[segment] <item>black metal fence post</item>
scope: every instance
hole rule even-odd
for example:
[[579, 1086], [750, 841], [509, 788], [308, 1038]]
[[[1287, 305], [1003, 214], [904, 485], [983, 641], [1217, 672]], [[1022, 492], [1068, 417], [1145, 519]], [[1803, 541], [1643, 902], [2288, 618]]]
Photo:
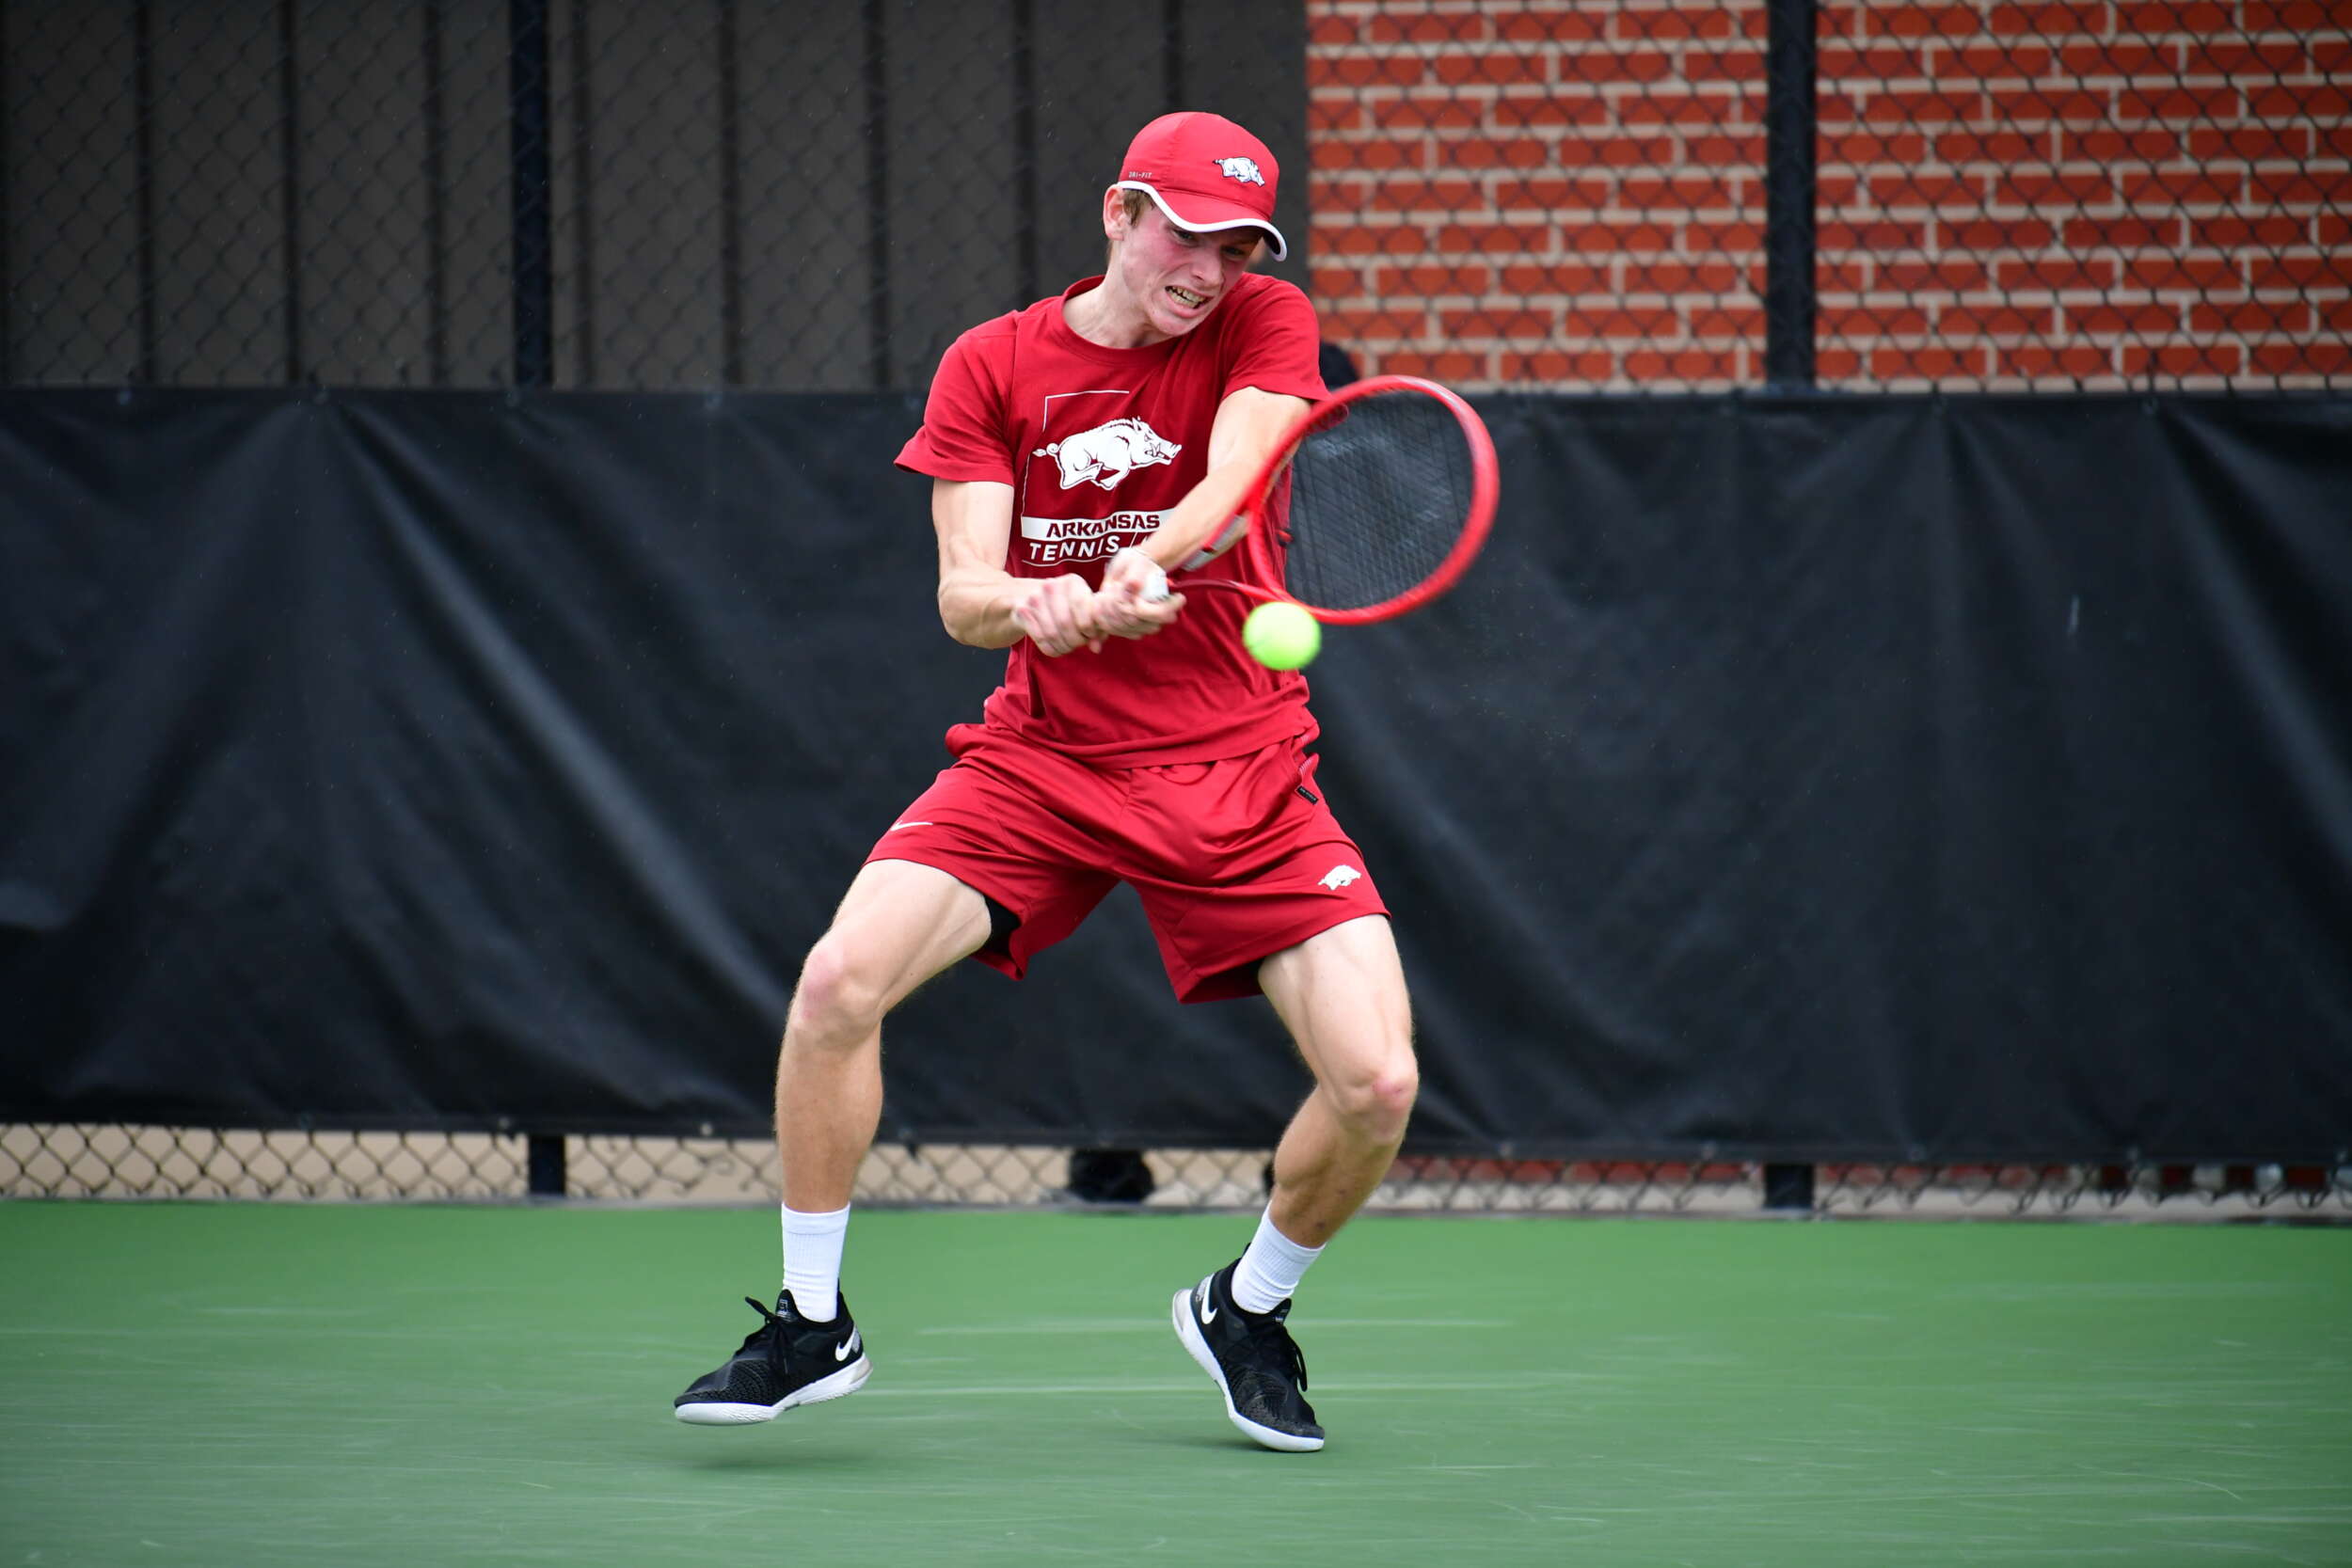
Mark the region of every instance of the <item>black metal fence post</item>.
[[531, 1196], [564, 1196], [567, 1189], [566, 1147], [563, 1134], [529, 1134], [526, 1140], [526, 1159], [528, 1192]]
[[545, 388], [551, 384], [551, 261], [548, 28], [547, 0], [510, 0], [510, 148], [512, 167], [514, 385], [526, 388]]
[[1766, 139], [1765, 325], [1765, 381], [1772, 388], [1811, 388], [1815, 383], [1816, 275], [1816, 0], [1768, 0]]

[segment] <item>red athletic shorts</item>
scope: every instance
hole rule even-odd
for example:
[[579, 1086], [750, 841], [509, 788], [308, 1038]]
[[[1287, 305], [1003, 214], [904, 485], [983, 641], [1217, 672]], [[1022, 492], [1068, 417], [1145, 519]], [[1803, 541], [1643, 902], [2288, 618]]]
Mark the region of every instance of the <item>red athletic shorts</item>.
[[1099, 768], [977, 724], [964, 724], [946, 736], [955, 763], [885, 831], [866, 860], [912, 861], [947, 872], [1009, 911], [1019, 922], [973, 956], [1018, 980], [1032, 956], [1067, 937], [1120, 880], [1136, 888], [1176, 996], [1186, 1004], [1257, 994], [1259, 961], [1347, 920], [1388, 913], [1355, 846], [1340, 827], [1313, 783], [1316, 760], [1296, 739], [1223, 760], [1122, 768]]

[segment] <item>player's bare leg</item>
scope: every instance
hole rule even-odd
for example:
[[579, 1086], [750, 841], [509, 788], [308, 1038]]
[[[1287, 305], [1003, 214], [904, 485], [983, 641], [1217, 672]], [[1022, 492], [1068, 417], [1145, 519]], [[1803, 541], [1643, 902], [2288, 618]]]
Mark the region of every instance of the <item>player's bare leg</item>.
[[826, 933], [807, 955], [789, 1009], [777, 1069], [775, 1104], [784, 1201], [787, 1208], [814, 1213], [848, 1206], [858, 1168], [877, 1129], [882, 1096], [880, 1040], [882, 1018], [918, 986], [980, 947], [991, 929], [985, 899], [971, 887], [939, 869], [911, 862], [879, 860], [861, 868]]
[[777, 1125], [785, 1199], [786, 1284], [773, 1313], [751, 1300], [763, 1321], [736, 1354], [673, 1401], [677, 1418], [693, 1424], [728, 1425], [767, 1420], [793, 1406], [838, 1398], [862, 1387], [872, 1368], [838, 1285], [842, 1238], [857, 1168], [875, 1133], [881, 1106], [880, 1035], [882, 1018], [920, 984], [981, 945], [989, 933], [988, 907], [978, 892], [936, 868], [905, 862], [875, 862], [865, 866], [850, 886], [828, 931], [809, 953], [789, 1009], [777, 1073]]
[[1418, 1086], [1407, 994], [1387, 919], [1373, 915], [1345, 923], [1264, 961], [1259, 979], [1316, 1077], [1316, 1086], [1294, 1118], [1276, 1151], [1273, 1198], [1244, 1257], [1175, 1297], [1170, 1307], [1179, 1339], [1223, 1390], [1229, 1419], [1263, 1447], [1301, 1452], [1322, 1448], [1325, 1436], [1307, 1400], [1305, 1364], [1285, 1325], [1292, 1292], [1323, 1246], [1379, 1185], [1402, 1141]]
[[1295, 1039], [1317, 1083], [1277, 1147], [1270, 1216], [1281, 1233], [1301, 1247], [1321, 1247], [1360, 1207], [1385, 1177], [1400, 1147], [1418, 1088], [1407, 992], [1391, 927], [1384, 917], [1371, 916], [1344, 923], [1265, 960], [1260, 971], [1261, 985]]

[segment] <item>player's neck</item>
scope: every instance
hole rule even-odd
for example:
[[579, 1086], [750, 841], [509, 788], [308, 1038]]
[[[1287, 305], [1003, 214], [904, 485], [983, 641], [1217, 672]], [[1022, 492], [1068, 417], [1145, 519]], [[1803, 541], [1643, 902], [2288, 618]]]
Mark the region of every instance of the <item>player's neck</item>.
[[1064, 323], [1081, 339], [1096, 346], [1122, 350], [1147, 347], [1168, 341], [1168, 335], [1155, 330], [1140, 305], [1120, 289], [1109, 276], [1090, 289], [1063, 302]]

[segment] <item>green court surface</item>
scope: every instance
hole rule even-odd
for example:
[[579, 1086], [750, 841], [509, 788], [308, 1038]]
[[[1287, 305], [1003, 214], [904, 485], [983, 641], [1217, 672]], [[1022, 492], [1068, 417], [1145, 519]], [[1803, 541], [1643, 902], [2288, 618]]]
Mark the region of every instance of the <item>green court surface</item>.
[[968, 1212], [861, 1212], [850, 1236], [849, 1287], [877, 1367], [866, 1392], [745, 1430], [682, 1427], [668, 1402], [757, 1322], [738, 1297], [775, 1291], [773, 1212], [619, 1209], [0, 1204], [0, 1565], [866, 1564], [1478, 1564], [2352, 1563], [2352, 1230], [2199, 1226], [1376, 1219], [1359, 1222], [1316, 1267], [1293, 1316], [1331, 1445], [1319, 1455], [1277, 1455], [1248, 1446], [1168, 1328], [1168, 1297], [1246, 1241], [1248, 1217]]

